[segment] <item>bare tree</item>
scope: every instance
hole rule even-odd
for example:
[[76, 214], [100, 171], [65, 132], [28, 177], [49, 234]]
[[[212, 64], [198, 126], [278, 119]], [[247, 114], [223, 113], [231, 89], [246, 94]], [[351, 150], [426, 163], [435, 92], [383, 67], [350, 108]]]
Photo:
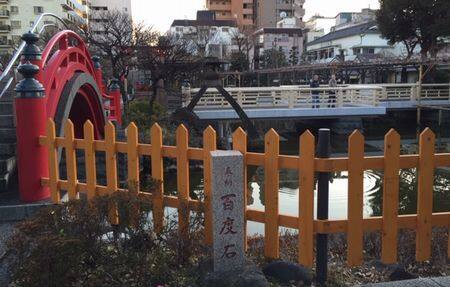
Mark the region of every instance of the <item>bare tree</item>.
[[254, 30], [250, 29], [247, 29], [242, 32], [236, 31], [238, 32], [233, 33], [232, 37], [232, 41], [235, 46], [236, 44], [238, 51], [236, 51], [240, 54], [244, 54], [248, 63], [250, 63], [250, 51], [253, 49], [254, 45], [254, 41], [253, 36]]
[[151, 108], [160, 87], [159, 83], [162, 81], [167, 85], [177, 86], [182, 80], [190, 78], [196, 73], [201, 66], [197, 60], [198, 56], [194, 55], [188, 40], [167, 36], [159, 36], [156, 42], [151, 43], [153, 44], [138, 47], [137, 57], [140, 69], [150, 71], [153, 84], [153, 96], [150, 100]]
[[90, 23], [90, 28], [86, 30], [85, 36], [93, 52], [102, 56], [109, 62], [110, 68], [110, 76], [119, 77], [129, 67], [135, 65], [136, 53], [138, 47], [149, 45], [157, 39], [157, 34], [149, 28], [145, 27], [142, 23], [134, 24], [129, 14], [123, 13], [116, 10], [110, 11], [98, 11], [91, 16]]

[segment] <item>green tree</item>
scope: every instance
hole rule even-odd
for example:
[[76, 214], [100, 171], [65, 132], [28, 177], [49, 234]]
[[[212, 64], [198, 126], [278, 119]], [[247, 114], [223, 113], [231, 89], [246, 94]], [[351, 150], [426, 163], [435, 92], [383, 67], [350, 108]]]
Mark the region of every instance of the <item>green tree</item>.
[[262, 57], [262, 67], [268, 69], [273, 68], [277, 68], [285, 66], [288, 64], [285, 53], [282, 51], [281, 47], [278, 48], [274, 47], [273, 48], [268, 50], [264, 50]]
[[231, 68], [229, 68], [233, 71], [237, 71], [241, 72], [243, 71], [247, 71], [249, 67], [249, 62], [247, 57], [245, 53], [243, 52], [233, 52], [230, 57]]
[[408, 57], [411, 56], [416, 46], [420, 45], [422, 58], [425, 59], [429, 54], [434, 58], [441, 47], [442, 38], [450, 36], [450, 0], [380, 0], [380, 9], [377, 14], [377, 19], [379, 28], [383, 36], [392, 44], [401, 42], [406, 45], [408, 52]]

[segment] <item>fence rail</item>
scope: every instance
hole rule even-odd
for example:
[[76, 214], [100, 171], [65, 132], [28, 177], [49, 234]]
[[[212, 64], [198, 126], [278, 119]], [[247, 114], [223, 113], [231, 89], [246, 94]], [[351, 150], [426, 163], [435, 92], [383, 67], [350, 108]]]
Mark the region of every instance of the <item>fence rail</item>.
[[[446, 100], [450, 101], [450, 84], [423, 84], [420, 88], [418, 84], [388, 84], [384, 85], [351, 85], [332, 88], [326, 86], [313, 89], [306, 86], [259, 87], [225, 88], [243, 108], [312, 108], [317, 105], [317, 101], [313, 95], [315, 92], [319, 101], [320, 107], [336, 107], [336, 108], [348, 106], [377, 106], [384, 102], [397, 101], [409, 101], [414, 102], [432, 100]], [[213, 88], [207, 90], [205, 94], [196, 106], [196, 109], [217, 109], [230, 108], [229, 103]], [[195, 94], [200, 89], [184, 89], [183, 94], [184, 98], [183, 102], [186, 106]], [[330, 104], [330, 95], [336, 98], [335, 103]]]
[[[279, 227], [286, 227], [299, 230], [299, 263], [309, 266], [313, 265], [313, 236], [317, 233], [347, 233], [348, 247], [348, 265], [362, 265], [362, 242], [364, 232], [382, 231], [382, 262], [394, 264], [397, 260], [397, 234], [399, 229], [416, 229], [416, 259], [420, 261], [429, 260], [431, 253], [431, 227], [450, 227], [450, 212], [432, 213], [434, 168], [450, 166], [450, 153], [434, 154], [435, 136], [428, 128], [420, 136], [420, 152], [415, 155], [400, 155], [400, 136], [392, 129], [385, 137], [384, 156], [364, 156], [364, 136], [356, 130], [349, 138], [349, 157], [323, 159], [315, 157], [315, 138], [309, 131], [300, 136], [299, 156], [279, 155], [279, 135], [272, 129], [265, 135], [265, 152], [261, 153], [247, 152], [247, 135], [240, 127], [233, 133], [233, 149], [241, 152], [244, 156], [245, 174], [248, 166], [263, 166], [265, 171], [265, 211], [256, 210], [246, 207], [246, 220], [265, 223], [265, 255], [270, 258], [279, 258]], [[187, 129], [181, 125], [176, 132], [176, 146], [164, 146], [162, 140], [162, 129], [156, 123], [151, 129], [151, 144], [138, 143], [138, 129], [133, 123], [127, 127], [127, 142], [116, 142], [114, 124], [106, 124], [105, 140], [94, 140], [92, 123], [88, 122], [84, 125], [84, 139], [75, 139], [73, 125], [69, 120], [65, 124], [65, 137], [55, 137], [55, 123], [50, 119], [47, 124], [47, 135], [40, 138], [40, 144], [48, 147], [50, 167], [49, 178], [42, 178], [42, 184], [50, 187], [53, 203], [60, 203], [62, 190], [67, 190], [69, 199], [76, 199], [78, 193], [86, 193], [88, 198], [123, 190], [118, 188], [117, 169], [117, 153], [127, 154], [128, 184], [136, 186], [135, 191], [151, 198], [153, 205], [153, 219], [156, 230], [160, 231], [164, 225], [164, 207], [178, 208], [179, 229], [182, 236], [188, 237], [189, 211], [205, 212], [205, 244], [212, 244], [211, 176], [210, 151], [217, 149], [215, 131], [210, 127], [203, 133], [203, 148], [188, 147], [189, 135]], [[332, 172], [349, 171], [348, 198], [348, 220], [314, 220], [314, 172]], [[363, 171], [369, 169], [384, 170], [383, 216], [363, 218]], [[299, 216], [279, 214], [279, 169], [291, 169], [299, 171]], [[418, 203], [417, 214], [398, 215], [399, 197], [399, 169], [418, 168]], [[198, 160], [204, 162], [204, 202], [189, 198], [189, 160]], [[152, 194], [139, 191], [140, 159], [143, 155], [151, 158], [151, 176], [162, 183]], [[164, 195], [163, 157], [177, 160], [177, 196]], [[106, 152], [107, 186], [98, 185], [96, 177], [95, 160], [96, 152]], [[75, 150], [85, 150], [87, 176], [84, 184], [77, 179]], [[57, 148], [64, 148], [67, 170], [67, 180], [59, 178]]]

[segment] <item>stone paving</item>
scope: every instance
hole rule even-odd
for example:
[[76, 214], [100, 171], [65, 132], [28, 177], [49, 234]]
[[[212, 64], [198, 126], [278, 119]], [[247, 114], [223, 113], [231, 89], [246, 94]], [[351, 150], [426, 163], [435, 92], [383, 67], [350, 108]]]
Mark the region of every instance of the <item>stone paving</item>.
[[450, 276], [448, 277], [423, 278], [422, 278], [410, 280], [398, 281], [382, 283], [377, 283], [360, 286], [363, 287], [450, 287]]
[[0, 286], [7, 286], [9, 282], [8, 272], [7, 272], [5, 264], [2, 263], [5, 252], [5, 243], [6, 241], [12, 233], [13, 229], [13, 223], [0, 223]]

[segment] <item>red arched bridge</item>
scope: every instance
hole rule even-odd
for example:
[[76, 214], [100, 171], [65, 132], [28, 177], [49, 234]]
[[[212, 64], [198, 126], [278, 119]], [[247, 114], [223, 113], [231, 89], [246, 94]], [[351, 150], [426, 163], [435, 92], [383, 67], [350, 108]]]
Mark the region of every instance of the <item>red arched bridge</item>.
[[35, 201], [48, 197], [48, 191], [41, 187], [40, 180], [35, 175], [48, 173], [48, 153], [36, 144], [39, 136], [45, 134], [45, 123], [48, 118], [53, 118], [57, 126], [57, 136], [63, 136], [62, 124], [69, 118], [74, 124], [76, 137], [83, 137], [83, 125], [88, 119], [93, 123], [96, 140], [103, 137], [105, 123], [108, 119], [121, 125], [121, 101], [120, 88], [116, 81], [112, 82], [109, 94], [103, 82], [103, 77], [98, 57], [92, 58], [84, 41], [78, 34], [70, 30], [63, 30], [55, 34], [41, 51], [37, 44], [39, 40], [38, 24], [48, 15], [59, 21], [63, 20], [51, 14], [42, 14], [29, 32], [23, 35], [23, 42], [0, 77], [4, 86], [0, 98], [8, 92], [8, 88], [13, 82], [12, 70], [15, 63], [19, 60], [18, 70], [25, 78], [17, 84], [14, 109], [17, 123], [16, 131], [17, 139], [17, 156], [19, 179], [19, 191], [23, 201]]

